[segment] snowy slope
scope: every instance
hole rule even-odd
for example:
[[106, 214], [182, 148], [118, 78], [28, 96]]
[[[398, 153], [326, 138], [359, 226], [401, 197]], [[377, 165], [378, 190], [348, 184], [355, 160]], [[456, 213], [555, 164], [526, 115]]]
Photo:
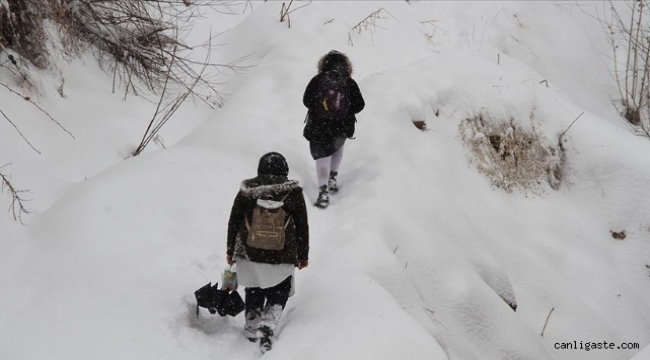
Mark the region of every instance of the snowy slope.
[[[255, 67], [222, 87], [230, 96], [224, 108], [212, 111], [189, 102], [165, 130], [167, 149], [151, 149], [137, 158], [124, 159], [137, 143], [154, 109], [154, 103], [110, 93], [110, 80], [90, 60], [61, 65], [66, 81], [67, 99], [58, 98], [52, 78], [44, 75], [41, 103], [77, 137], [73, 139], [34, 114], [24, 128], [43, 152], [37, 155], [1, 121], [0, 165], [12, 161], [6, 169], [15, 183], [32, 191], [34, 214], [25, 217], [26, 227], [0, 216], [3, 235], [0, 252], [0, 359], [256, 359], [262, 355], [240, 334], [243, 317], [225, 318], [194, 314], [193, 291], [218, 277], [224, 263], [227, 216], [241, 179], [254, 176], [258, 158], [270, 150], [287, 156], [291, 176], [302, 183], [308, 203], [316, 199], [314, 166], [301, 133], [305, 111], [300, 99], [321, 55], [334, 48], [350, 55], [367, 107], [358, 117], [356, 140], [348, 142], [340, 177], [341, 190], [326, 211], [309, 207], [311, 238], [310, 267], [297, 273], [297, 294], [289, 300], [274, 350], [262, 357], [272, 359], [626, 359], [643, 360], [647, 350], [557, 350], [555, 344], [573, 342], [650, 343], [650, 205], [648, 140], [632, 135], [611, 104], [617, 90], [609, 73], [608, 43], [599, 24], [586, 14], [604, 10], [599, 3], [507, 2], [314, 2], [291, 13], [291, 28], [278, 20], [281, 2], [253, 3], [255, 10], [226, 21], [238, 25], [221, 37], [225, 45], [215, 51], [214, 58], [227, 61], [251, 54]], [[522, 129], [534, 129], [552, 146], [580, 113], [585, 112], [566, 134], [568, 180], [556, 191], [543, 182], [536, 193], [508, 192], [493, 187], [477, 170], [458, 130], [463, 120], [479, 113], [515, 121]], [[198, 21], [191, 36], [201, 39], [225, 16], [215, 12]], [[0, 92], [0, 104], [17, 116], [34, 110]], [[362, 20], [378, 10], [375, 23], [352, 30]], [[428, 131], [422, 133], [412, 125], [413, 120], [426, 120]], [[611, 231], [627, 231], [625, 241], [612, 239]], [[503, 299], [519, 305], [515, 313]], [[4, 193], [0, 205], [9, 206]]]

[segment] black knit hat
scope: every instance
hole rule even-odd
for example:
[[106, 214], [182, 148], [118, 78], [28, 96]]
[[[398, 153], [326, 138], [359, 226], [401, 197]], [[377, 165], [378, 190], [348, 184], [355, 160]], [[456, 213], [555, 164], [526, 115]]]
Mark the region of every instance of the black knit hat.
[[258, 176], [267, 175], [281, 176], [286, 177], [289, 171], [288, 165], [284, 156], [276, 152], [269, 152], [261, 157], [259, 162], [258, 169]]

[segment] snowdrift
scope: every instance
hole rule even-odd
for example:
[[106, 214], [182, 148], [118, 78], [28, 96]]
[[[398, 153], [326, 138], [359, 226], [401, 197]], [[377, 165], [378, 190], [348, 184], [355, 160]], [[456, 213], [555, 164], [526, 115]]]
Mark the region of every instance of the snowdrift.
[[[315, 169], [302, 133], [305, 111], [300, 99], [321, 55], [333, 48], [348, 53], [367, 105], [358, 118], [356, 139], [347, 142], [338, 193], [325, 211], [309, 207], [311, 238], [310, 267], [297, 273], [297, 293], [288, 303], [274, 349], [263, 356], [272, 359], [563, 359], [644, 360], [650, 335], [650, 224], [648, 139], [634, 136], [610, 104], [617, 91], [609, 72], [607, 40], [593, 17], [597, 3], [507, 2], [314, 2], [291, 13], [291, 27], [278, 19], [281, 2], [255, 3], [223, 37], [224, 46], [215, 51], [215, 59], [236, 59], [252, 53], [253, 69], [222, 86], [230, 95], [224, 108], [212, 111], [188, 103], [165, 131], [167, 149], [150, 149], [141, 156], [126, 159], [155, 106], [139, 98], [122, 98], [110, 93], [109, 80], [97, 67], [77, 62], [62, 67], [69, 77], [67, 100], [46, 89], [42, 101], [76, 135], [74, 140], [32, 124], [23, 125], [45, 151], [25, 156], [25, 144], [2, 122], [1, 164], [11, 161], [12, 180], [33, 191], [35, 214], [26, 217], [26, 228], [2, 216], [3, 239], [0, 243], [0, 324], [0, 357], [10, 359], [259, 359], [259, 350], [240, 335], [244, 317], [218, 318], [203, 312], [196, 318], [192, 292], [209, 281], [217, 281], [224, 265], [227, 216], [241, 180], [255, 175], [258, 157], [271, 150], [286, 155], [292, 176], [302, 184], [308, 203], [316, 199]], [[556, 190], [542, 177], [527, 187], [504, 191], [478, 170], [479, 161], [462, 132], [463, 123], [479, 115], [535, 135], [544, 149], [564, 148], [563, 178]], [[639, 343], [638, 350], [561, 350], [556, 344], [575, 342]], [[200, 38], [222, 15], [215, 13], [198, 20], [192, 35]], [[2, 104], [19, 113], [30, 106], [4, 103], [11, 96], [0, 92]], [[412, 121], [424, 121], [427, 130], [416, 129]], [[611, 233], [624, 231], [625, 239], [615, 239]]]

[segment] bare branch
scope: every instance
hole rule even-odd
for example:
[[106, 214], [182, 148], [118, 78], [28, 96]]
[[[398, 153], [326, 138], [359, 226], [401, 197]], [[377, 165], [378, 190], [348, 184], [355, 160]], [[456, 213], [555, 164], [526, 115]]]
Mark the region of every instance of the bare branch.
[[290, 8], [293, 3], [293, 0], [291, 0], [287, 6], [285, 2], [282, 3], [282, 7], [280, 13], [280, 22], [284, 22], [286, 18], [288, 23], [288, 27], [291, 28], [291, 23], [289, 13], [290, 15]]
[[147, 139], [150, 133], [150, 131], [158, 115], [166, 93], [171, 71], [175, 57], [172, 57], [172, 63], [170, 64], [168, 73], [164, 84], [162, 94], [161, 92], [160, 98], [153, 116], [146, 129], [142, 139], [139, 145], [133, 153], [133, 157], [139, 155], [144, 149], [148, 143]]
[[286, 18], [288, 23], [288, 27], [291, 28], [291, 25], [290, 14], [307, 6], [311, 4], [313, 0], [308, 0], [308, 2], [292, 10], [290, 10], [291, 6], [292, 5], [294, 0], [290, 0], [289, 4], [287, 6], [285, 2], [283, 2], [282, 7], [280, 13], [280, 22], [284, 22]]
[[23, 95], [14, 90], [6, 84], [0, 82], [0, 86], [2, 86], [12, 93], [12, 94], [16, 95], [20, 97], [24, 100], [27, 101], [37, 108], [39, 111], [46, 115], [49, 119], [55, 123], [64, 131], [74, 139], [75, 137], [72, 133], [67, 130], [63, 125], [52, 117], [48, 112], [43, 109], [28, 96]]
[[584, 112], [585, 111], [581, 112], [565, 130], [561, 133], [559, 137], [560, 141], [561, 141], [563, 137], [573, 125], [584, 113]]
[[3, 112], [1, 108], [0, 109], [0, 113], [12, 126], [25, 141], [33, 150], [39, 154], [41, 154], [41, 152], [32, 145], [32, 144], [25, 136], [10, 118]]
[[543, 328], [541, 333], [541, 337], [544, 337], [545, 330], [548, 324], [549, 319], [554, 310], [554, 307], [552, 307], [548, 314]]
[[[22, 215], [32, 213], [23, 205], [27, 200], [21, 196], [22, 194], [30, 192], [26, 190], [20, 190], [15, 188], [10, 181], [9, 176], [4, 174], [0, 171], [0, 178], [2, 181], [0, 188], [3, 192], [6, 189], [11, 197], [11, 202], [9, 207], [9, 211], [12, 215], [15, 221], [20, 221], [21, 224], [24, 224], [22, 220]], [[0, 166], [0, 170], [11, 164], [10, 163]]]
[[[165, 99], [165, 95], [167, 91], [168, 81], [171, 76], [171, 70], [173, 67], [173, 63], [170, 63], [167, 80], [166, 81], [155, 112], [147, 128], [139, 145], [133, 153], [133, 157], [139, 155], [146, 147], [150, 142], [158, 137], [158, 133], [162, 127], [166, 124], [189, 96], [194, 93], [194, 88], [203, 77], [204, 72], [209, 67], [211, 54], [209, 51], [206, 56], [202, 70], [195, 78], [194, 83], [188, 85], [186, 91], [174, 100], [164, 105], [162, 105]], [[176, 59], [175, 55], [172, 60]]]

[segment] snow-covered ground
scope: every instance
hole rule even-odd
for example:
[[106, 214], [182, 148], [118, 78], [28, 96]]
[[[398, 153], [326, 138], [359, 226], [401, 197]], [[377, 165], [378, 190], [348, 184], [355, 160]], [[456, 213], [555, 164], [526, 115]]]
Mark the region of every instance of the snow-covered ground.
[[[347, 142], [339, 191], [326, 211], [309, 206], [311, 238], [310, 267], [297, 273], [297, 292], [288, 303], [273, 350], [262, 356], [269, 359], [401, 359], [500, 360], [504, 359], [611, 360], [650, 360], [650, 140], [633, 134], [612, 105], [618, 93], [612, 74], [611, 49], [602, 26], [594, 19], [608, 11], [603, 2], [502, 2], [334, 1], [294, 2], [290, 28], [278, 19], [282, 1], [242, 3], [235, 15], [205, 12], [188, 35], [190, 42], [200, 43], [210, 34], [228, 29], [212, 57], [226, 62], [252, 54], [246, 74], [229, 77], [221, 89], [230, 95], [224, 107], [213, 111], [200, 103], [186, 103], [161, 133], [167, 148], [154, 143], [139, 157], [129, 158], [155, 110], [155, 95], [147, 99], [110, 92], [112, 80], [89, 56], [77, 61], [56, 63], [65, 79], [63, 99], [57, 92], [61, 78], [48, 73], [35, 75], [38, 89], [24, 90], [74, 135], [74, 139], [32, 106], [0, 87], [0, 106], [41, 154], [31, 149], [10, 124], [0, 117], [0, 166], [17, 188], [31, 191], [24, 226], [0, 212], [0, 359], [22, 360], [43, 359], [256, 359], [263, 355], [240, 334], [244, 316], [221, 318], [204, 311], [196, 318], [193, 291], [210, 281], [218, 281], [225, 264], [225, 239], [228, 214], [241, 180], [254, 176], [260, 155], [277, 150], [289, 159], [290, 177], [301, 181], [308, 203], [316, 199], [315, 169], [301, 131], [306, 110], [301, 103], [304, 87], [315, 73], [318, 58], [333, 48], [349, 54], [367, 106], [358, 117], [356, 140]], [[537, 133], [545, 146], [557, 146], [559, 135], [577, 119], [563, 137], [567, 160], [565, 180], [557, 191], [543, 181], [534, 191], [510, 193], [490, 185], [490, 179], [480, 173], [458, 125], [479, 113]], [[619, 350], [621, 343], [638, 343], [643, 350]], [[615, 349], [598, 349], [586, 343], [615, 343]], [[0, 208], [11, 205], [7, 191], [0, 194]], [[412, 120], [425, 120], [428, 131], [417, 130]], [[626, 231], [625, 240], [613, 239], [611, 231]], [[569, 343], [592, 350], [557, 349]], [[517, 304], [516, 313], [504, 300]]]

